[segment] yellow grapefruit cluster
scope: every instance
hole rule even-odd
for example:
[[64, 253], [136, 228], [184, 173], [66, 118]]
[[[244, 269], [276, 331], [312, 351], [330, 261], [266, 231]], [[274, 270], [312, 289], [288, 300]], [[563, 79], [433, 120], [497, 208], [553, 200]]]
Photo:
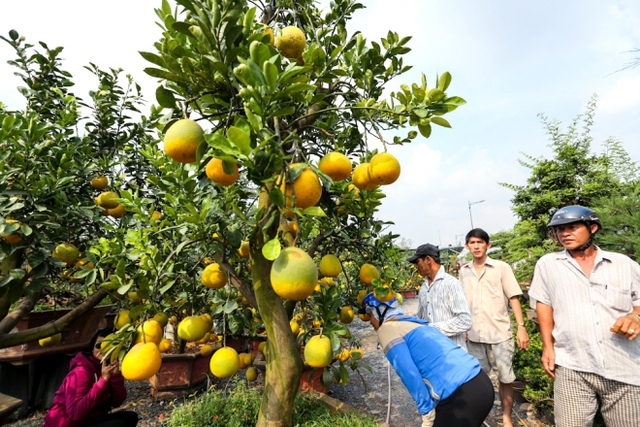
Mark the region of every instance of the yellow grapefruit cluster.
[[221, 269], [219, 264], [213, 263], [207, 266], [204, 270], [202, 274], [202, 282], [205, 287], [212, 289], [220, 289], [226, 285], [228, 277], [225, 271]]
[[401, 167], [397, 159], [389, 153], [384, 152], [376, 154], [372, 157], [369, 163], [363, 163], [357, 166], [353, 172], [352, 180], [354, 185], [361, 190], [370, 190], [380, 185], [388, 185], [394, 183], [400, 175], [401, 171]]
[[299, 248], [295, 247], [286, 247], [280, 254], [273, 264], [271, 269], [270, 276], [271, 283], [274, 290], [280, 297], [290, 300], [298, 301], [306, 298], [313, 293], [318, 280], [318, 272], [315, 264], [313, 260], [306, 252]]
[[316, 368], [324, 368], [330, 364], [333, 356], [332, 351], [331, 340], [326, 336], [322, 335], [312, 336], [306, 344], [304, 350], [304, 355], [306, 363], [310, 366]]
[[196, 155], [198, 147], [204, 140], [204, 132], [201, 126], [195, 121], [188, 119], [183, 119], [177, 121], [170, 126], [165, 135], [164, 140], [164, 150], [167, 155], [174, 160], [181, 163], [192, 163], [196, 161]]
[[225, 172], [223, 165], [223, 160], [213, 157], [208, 163], [205, 170], [207, 177], [212, 181], [217, 184], [221, 186], [229, 186], [235, 183], [238, 178], [239, 174], [238, 169], [238, 165], [234, 163], [229, 162], [232, 166], [232, 173]]

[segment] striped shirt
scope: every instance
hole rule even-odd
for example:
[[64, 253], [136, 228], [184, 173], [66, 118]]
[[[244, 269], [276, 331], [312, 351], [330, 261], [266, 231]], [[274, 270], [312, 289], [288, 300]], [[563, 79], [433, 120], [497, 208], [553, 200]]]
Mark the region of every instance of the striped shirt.
[[521, 295], [522, 291], [511, 268], [507, 263], [487, 257], [482, 272], [478, 274], [472, 260], [462, 267], [460, 273], [460, 280], [463, 285], [472, 317], [473, 325], [468, 334], [468, 339], [473, 342], [491, 344], [495, 344], [513, 339], [511, 321], [508, 310], [509, 301], [512, 297]]
[[466, 345], [464, 333], [470, 329], [472, 324], [470, 312], [467, 304], [464, 290], [461, 283], [455, 278], [444, 271], [444, 267], [442, 265], [430, 286], [426, 278], [419, 292], [419, 303], [417, 317], [428, 320], [432, 326], [439, 330], [461, 347], [466, 350]]
[[566, 250], [544, 256], [537, 262], [529, 295], [541, 303], [553, 308], [553, 333], [556, 364], [572, 370], [594, 373], [608, 379], [634, 385], [640, 385], [640, 340], [631, 341], [623, 335], [613, 334], [610, 329], [618, 318], [631, 312], [634, 306], [640, 306], [640, 266], [625, 255], [600, 250], [596, 246], [597, 254], [590, 277], [586, 276], [579, 265]]

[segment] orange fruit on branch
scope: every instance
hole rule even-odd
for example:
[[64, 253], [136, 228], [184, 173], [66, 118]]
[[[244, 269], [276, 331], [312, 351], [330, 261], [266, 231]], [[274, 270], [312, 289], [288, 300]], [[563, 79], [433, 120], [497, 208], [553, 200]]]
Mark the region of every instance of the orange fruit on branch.
[[229, 186], [235, 183], [238, 178], [239, 173], [238, 170], [238, 165], [235, 163], [227, 162], [228, 168], [230, 168], [230, 172], [225, 171], [223, 160], [214, 157], [207, 164], [205, 171], [208, 178], [215, 183], [221, 186]]
[[290, 300], [298, 301], [306, 298], [312, 294], [318, 280], [318, 274], [316, 266], [313, 260], [306, 252], [299, 248], [295, 247], [288, 247], [283, 249], [277, 259], [273, 262], [270, 274], [270, 278], [273, 289], [280, 297]]
[[[320, 200], [322, 193], [322, 187], [319, 179], [316, 173], [306, 165], [302, 163], [295, 163], [290, 165], [290, 173], [295, 173], [302, 167], [302, 171], [293, 181], [293, 186], [288, 179], [280, 183], [280, 187], [286, 198], [286, 205], [289, 207], [294, 206], [303, 209], [316, 205]], [[295, 196], [295, 203], [292, 202]]]
[[389, 153], [379, 153], [374, 155], [369, 163], [369, 176], [372, 182], [378, 185], [386, 185], [391, 184], [397, 180], [400, 175], [401, 169], [399, 162], [394, 156]]
[[147, 380], [157, 373], [161, 367], [162, 361], [160, 350], [156, 344], [150, 342], [148, 343], [141, 343], [135, 344], [131, 350], [127, 353], [122, 361], [121, 368], [121, 372], [124, 377], [131, 381], [138, 381]]
[[341, 153], [333, 151], [327, 154], [320, 159], [318, 166], [319, 169], [330, 177], [334, 181], [340, 181], [350, 177], [352, 170], [352, 166], [351, 162], [347, 156]]

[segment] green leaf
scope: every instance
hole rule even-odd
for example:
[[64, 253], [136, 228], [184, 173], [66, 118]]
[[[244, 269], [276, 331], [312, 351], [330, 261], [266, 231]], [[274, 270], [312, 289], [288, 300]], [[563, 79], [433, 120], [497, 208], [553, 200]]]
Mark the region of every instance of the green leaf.
[[139, 53], [144, 59], [153, 64], [163, 68], [166, 68], [166, 64], [164, 59], [160, 56], [149, 52], [145, 52], [141, 51]]
[[438, 125], [449, 128], [451, 128], [451, 126], [447, 120], [441, 117], [437, 117], [437, 116], [431, 118], [431, 122]]
[[250, 142], [250, 135], [241, 129], [235, 126], [230, 126], [227, 132], [227, 137], [229, 141], [236, 145], [241, 151], [244, 155], [248, 155], [251, 151]]
[[438, 83], [438, 90], [439, 88], [442, 92], [446, 91], [449, 86], [451, 82], [452, 78], [451, 74], [449, 72], [445, 72], [442, 76], [440, 76]]
[[270, 261], [274, 261], [280, 255], [281, 251], [281, 245], [279, 240], [277, 237], [270, 240], [264, 244], [262, 249], [262, 253], [265, 258]]
[[466, 101], [462, 98], [457, 96], [453, 96], [453, 97], [446, 98], [443, 102], [445, 104], [458, 106], [465, 105]]
[[321, 208], [317, 206], [312, 206], [314, 207], [310, 207], [303, 210], [303, 214], [305, 215], [322, 217], [326, 217], [325, 213]]
[[287, 116], [291, 115], [295, 113], [296, 109], [294, 106], [290, 106], [277, 110], [274, 114], [273, 112], [273, 117], [280, 117]]
[[278, 77], [278, 70], [276, 66], [272, 63], [268, 61], [263, 63], [263, 73], [265, 77], [266, 82], [271, 92], [272, 92], [276, 89], [276, 85]]
[[269, 48], [263, 43], [259, 41], [253, 41], [250, 45], [249, 49], [250, 57], [254, 63], [261, 67], [265, 61], [268, 61], [271, 56], [271, 52]]
[[429, 138], [431, 134], [431, 125], [428, 123], [424, 125], [420, 124], [419, 123], [418, 128], [422, 136], [426, 137], [424, 138]]
[[284, 207], [285, 201], [284, 196], [282, 192], [279, 187], [274, 187], [270, 190], [269, 195], [270, 199], [273, 204], [279, 207]]
[[162, 86], [159, 86], [156, 91], [156, 100], [158, 101], [159, 105], [165, 108], [174, 108], [176, 101], [173, 92], [169, 90]]

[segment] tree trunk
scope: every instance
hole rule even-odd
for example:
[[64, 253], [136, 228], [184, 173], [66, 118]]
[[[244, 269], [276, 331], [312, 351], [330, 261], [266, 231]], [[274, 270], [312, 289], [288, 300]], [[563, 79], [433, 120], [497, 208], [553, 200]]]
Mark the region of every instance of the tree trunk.
[[303, 364], [298, 345], [291, 330], [287, 313], [280, 297], [276, 295], [271, 286], [269, 278], [271, 263], [264, 259], [260, 253], [257, 259], [253, 258], [254, 265], [252, 271], [255, 291], [259, 309], [264, 322], [268, 338], [267, 343], [266, 373], [264, 393], [262, 398], [257, 427], [291, 427], [294, 401], [299, 389]]

